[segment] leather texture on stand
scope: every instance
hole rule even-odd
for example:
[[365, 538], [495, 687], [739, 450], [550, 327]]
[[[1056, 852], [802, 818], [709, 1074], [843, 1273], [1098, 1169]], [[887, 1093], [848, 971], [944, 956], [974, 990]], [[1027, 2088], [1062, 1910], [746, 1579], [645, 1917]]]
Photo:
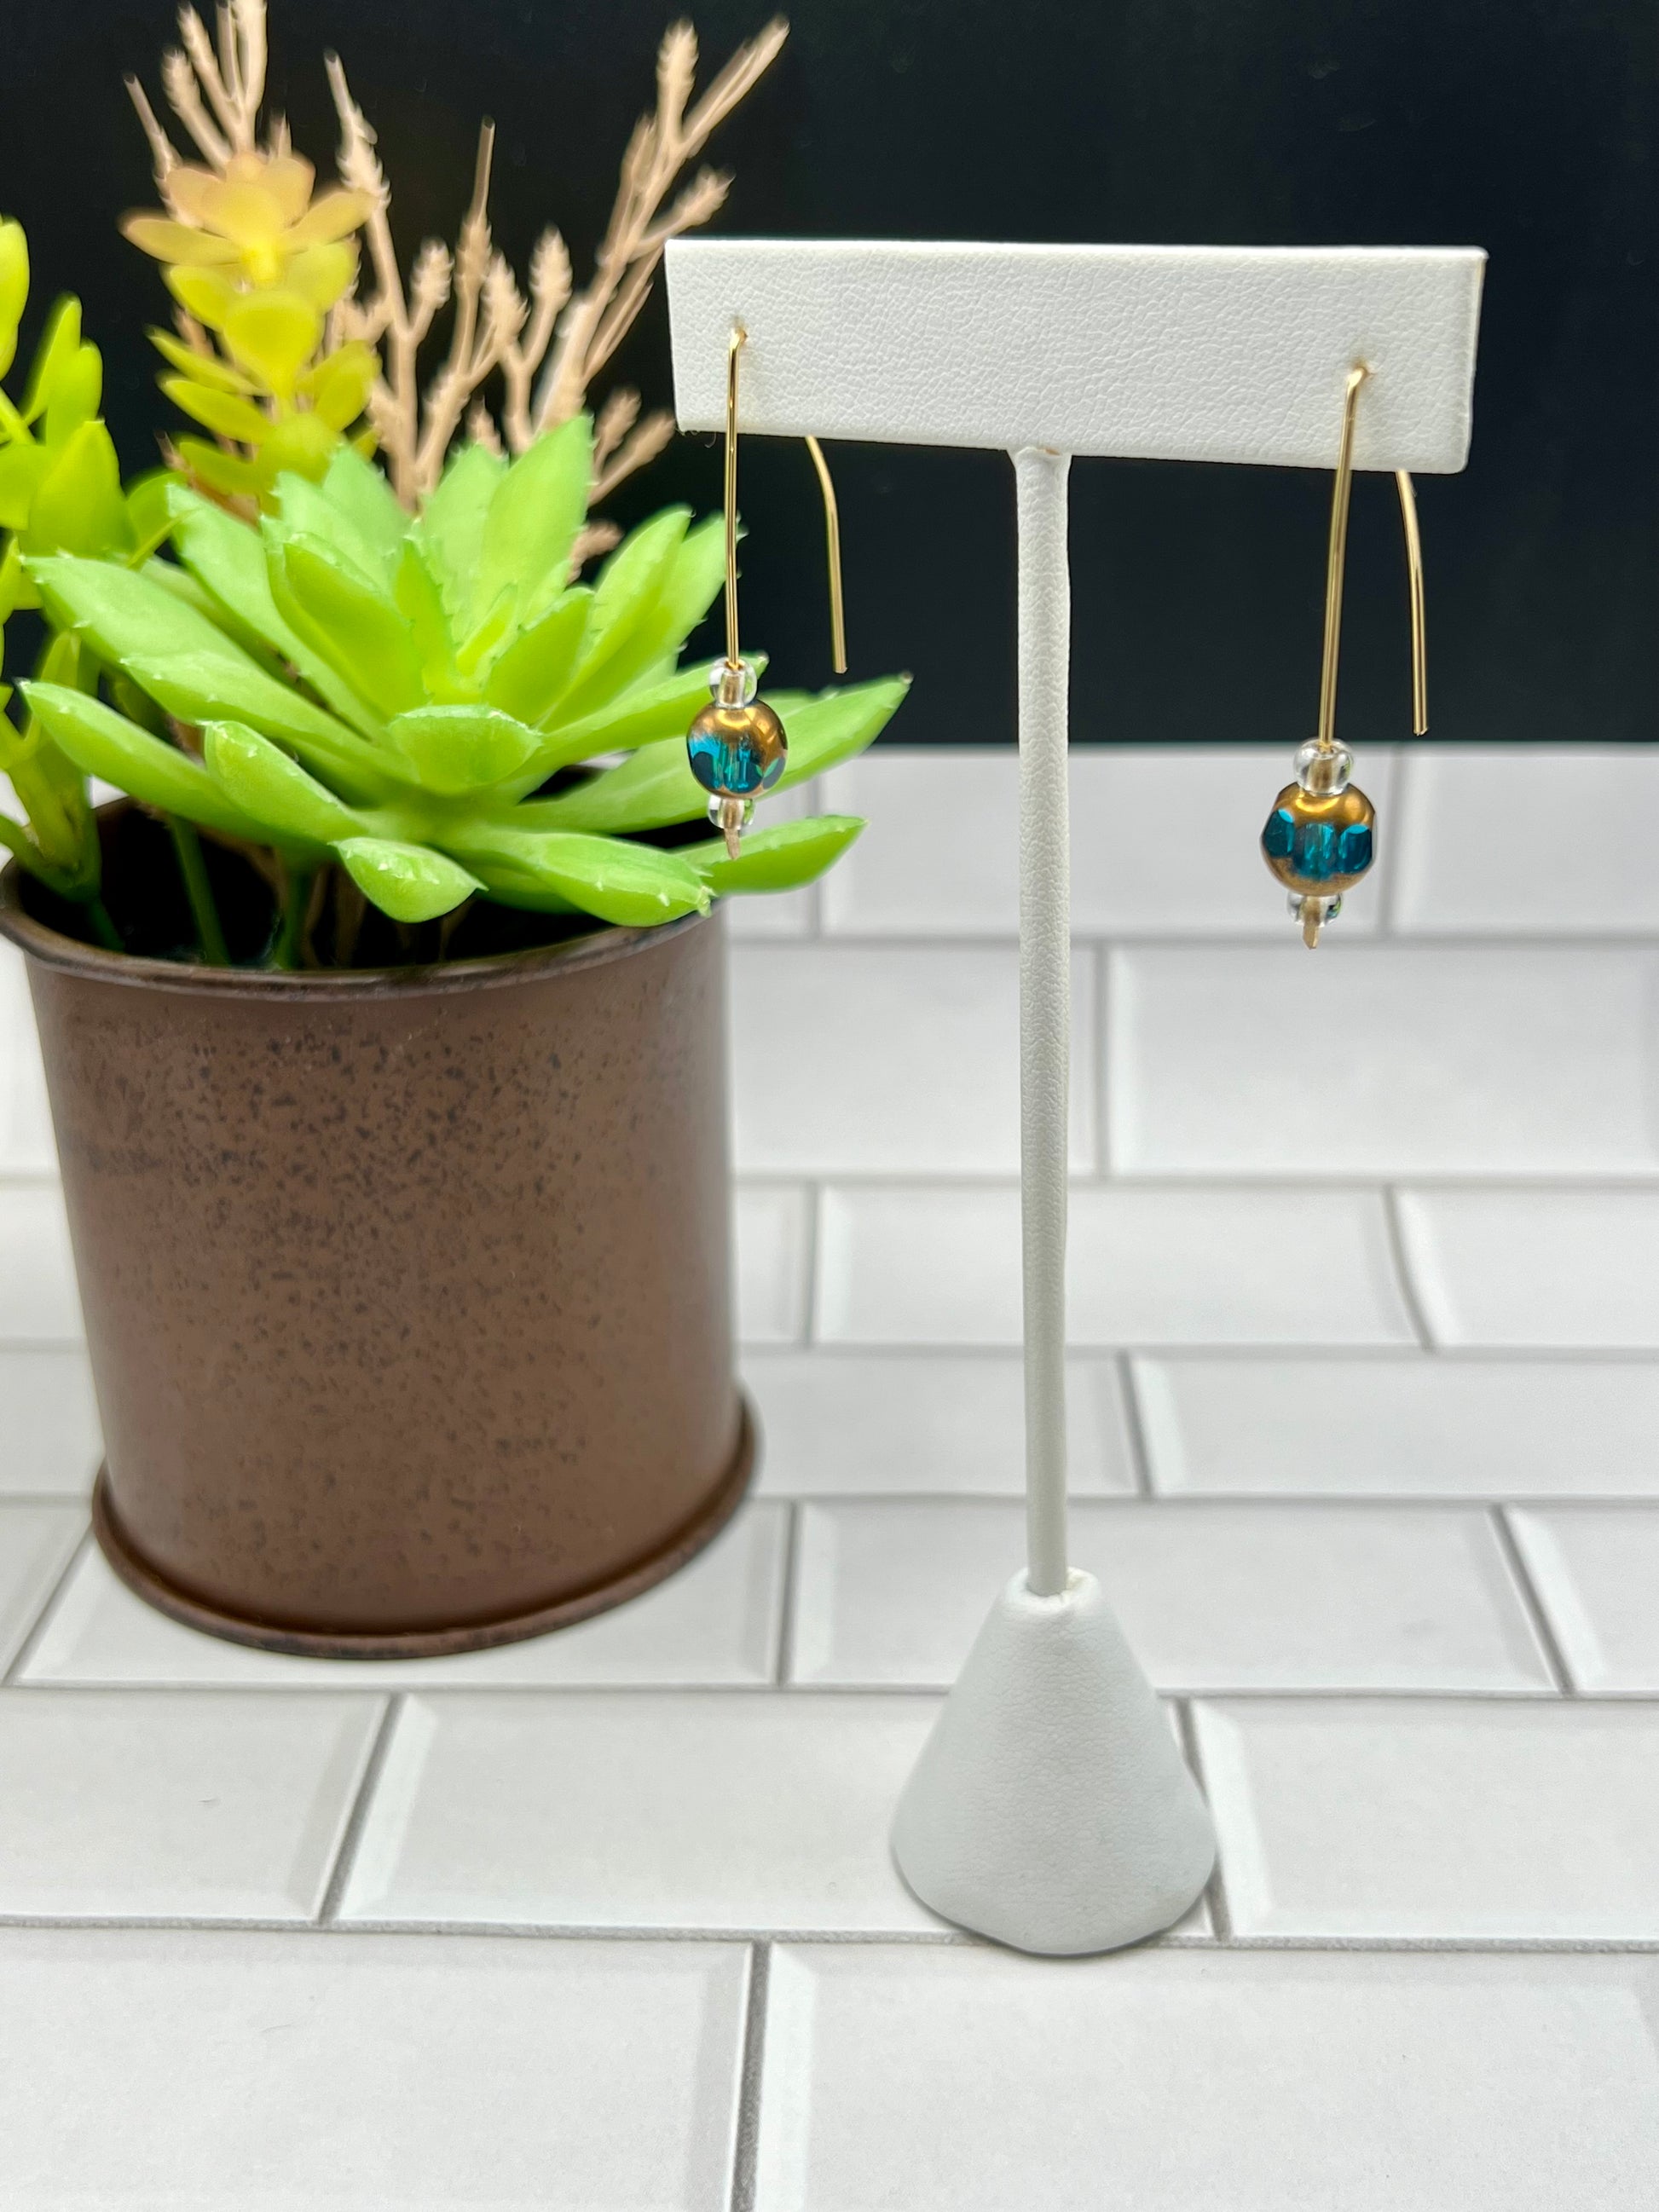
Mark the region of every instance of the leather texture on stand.
[[1361, 358], [1374, 370], [1355, 430], [1357, 468], [1455, 473], [1468, 459], [1484, 252], [1475, 248], [1246, 248], [697, 238], [670, 241], [666, 260], [677, 410], [683, 428], [710, 431], [724, 426], [726, 342], [734, 319], [746, 326], [738, 421], [745, 432], [1010, 449], [1038, 445], [1078, 454], [1319, 467], [1333, 465], [1345, 374]]

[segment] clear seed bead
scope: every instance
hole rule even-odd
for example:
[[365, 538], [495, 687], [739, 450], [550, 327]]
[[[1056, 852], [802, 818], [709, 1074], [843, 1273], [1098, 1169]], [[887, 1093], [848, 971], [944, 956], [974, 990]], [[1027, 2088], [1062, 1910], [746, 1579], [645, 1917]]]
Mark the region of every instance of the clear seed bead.
[[735, 668], [722, 658], [711, 665], [708, 673], [708, 686], [712, 698], [719, 704], [728, 707], [746, 706], [755, 700], [758, 688], [758, 679], [755, 670], [745, 661], [740, 661]]
[[1353, 769], [1353, 756], [1346, 747], [1338, 744], [1328, 751], [1322, 750], [1316, 739], [1304, 744], [1294, 758], [1297, 781], [1303, 790], [1320, 797], [1340, 793], [1347, 787]]
[[[1315, 898], [1312, 902], [1317, 908], [1322, 925], [1337, 918], [1342, 911], [1342, 896], [1339, 894], [1328, 898]], [[1292, 891], [1287, 897], [1287, 910], [1293, 920], [1300, 921], [1304, 918], [1304, 895]]]
[[708, 819], [717, 828], [736, 827], [739, 835], [752, 824], [755, 813], [755, 801], [751, 799], [746, 799], [717, 794], [710, 798], [707, 809]]

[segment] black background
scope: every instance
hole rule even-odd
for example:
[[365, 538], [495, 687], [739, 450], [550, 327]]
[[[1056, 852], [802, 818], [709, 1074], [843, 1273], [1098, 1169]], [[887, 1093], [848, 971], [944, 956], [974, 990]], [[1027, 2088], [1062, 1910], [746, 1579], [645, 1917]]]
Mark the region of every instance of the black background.
[[[1655, 112], [1659, 111], [1659, 21], [1632, 0], [802, 0], [784, 56], [711, 149], [738, 177], [719, 228], [750, 233], [1227, 243], [1479, 244], [1490, 251], [1470, 470], [1419, 485], [1428, 560], [1433, 736], [1443, 742], [1653, 738], [1656, 465]], [[665, 0], [272, 0], [273, 96], [292, 116], [296, 144], [327, 170], [336, 138], [319, 56], [337, 46], [383, 144], [404, 259], [428, 232], [453, 236], [481, 112], [497, 118], [496, 235], [521, 266], [541, 223], [556, 220], [575, 250], [579, 281], [611, 204], [619, 151], [649, 92]], [[1093, 462], [1073, 467], [1074, 736], [1085, 740], [1301, 740], [1313, 724], [1328, 479], [1304, 472]], [[30, 229], [38, 313], [52, 291], [78, 289], [106, 361], [108, 416], [130, 470], [146, 465], [167, 414], [142, 331], [166, 306], [155, 269], [113, 232], [119, 210], [153, 200], [146, 151], [120, 81], [137, 70], [155, 96], [170, 7], [92, 0], [12, 3], [0, 90], [0, 204]], [[960, 742], [1007, 739], [1012, 715], [1012, 471], [999, 455], [843, 447], [833, 450], [844, 511], [854, 673], [910, 667], [919, 681], [894, 737]], [[756, 440], [744, 447], [745, 632], [789, 686], [829, 678], [819, 526], [809, 463], [799, 448]], [[1342, 725], [1352, 742], [1397, 738], [1409, 726], [1403, 578], [1391, 487], [1365, 479], [1356, 496]], [[685, 440], [614, 504], [623, 520], [673, 497], [716, 503], [719, 461], [711, 441]], [[670, 399], [665, 319], [657, 299], [617, 366], [653, 402]], [[708, 70], [762, 20], [760, 7], [716, 0], [696, 11]]]

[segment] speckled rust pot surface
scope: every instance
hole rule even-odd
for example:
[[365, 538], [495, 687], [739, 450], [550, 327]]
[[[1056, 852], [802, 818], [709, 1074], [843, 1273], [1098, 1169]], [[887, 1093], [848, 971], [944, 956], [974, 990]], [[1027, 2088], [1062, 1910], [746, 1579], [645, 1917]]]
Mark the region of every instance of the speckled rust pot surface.
[[718, 917], [426, 969], [278, 975], [111, 955], [60, 934], [26, 910], [15, 868], [0, 879], [0, 929], [27, 953], [106, 1449], [94, 1510], [99, 1540], [118, 1572], [155, 1604], [202, 1627], [273, 1649], [362, 1657], [459, 1650], [536, 1633], [619, 1602], [669, 1572], [714, 1534], [743, 1494], [752, 1462], [751, 1427], [734, 1382], [730, 1332], [723, 942]]

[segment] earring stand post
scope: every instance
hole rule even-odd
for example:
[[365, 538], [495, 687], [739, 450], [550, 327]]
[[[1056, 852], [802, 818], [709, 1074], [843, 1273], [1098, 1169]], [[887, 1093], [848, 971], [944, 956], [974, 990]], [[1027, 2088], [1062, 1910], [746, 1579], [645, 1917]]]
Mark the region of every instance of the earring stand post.
[[1022, 1243], [1029, 1588], [1038, 1597], [1063, 1594], [1068, 1577], [1066, 1278], [1069, 1162], [1070, 973], [1068, 724], [1070, 594], [1067, 535], [1069, 456], [1035, 447], [1014, 453], [1019, 556], [1018, 598]]
[[1367, 404], [1353, 430], [1355, 468], [1453, 473], [1468, 459], [1483, 255], [1476, 249], [1131, 247], [705, 238], [670, 240], [665, 255], [678, 418], [687, 430], [724, 428], [728, 337], [735, 323], [747, 330], [741, 406], [745, 433], [998, 449], [1012, 458], [1018, 520], [1021, 1112], [1028, 1561], [997, 1597], [901, 1796], [893, 1826], [894, 1859], [915, 1894], [944, 1917], [1024, 1950], [1058, 1954], [1109, 1950], [1174, 1924], [1202, 1893], [1215, 1854], [1209, 1816], [1158, 1702], [1093, 1576], [1071, 1567], [1066, 1530], [1066, 1324], [1070, 993], [1067, 716], [1069, 620], [1066, 497], [1073, 455], [1329, 469], [1340, 394], [1357, 362], [1368, 365]]

